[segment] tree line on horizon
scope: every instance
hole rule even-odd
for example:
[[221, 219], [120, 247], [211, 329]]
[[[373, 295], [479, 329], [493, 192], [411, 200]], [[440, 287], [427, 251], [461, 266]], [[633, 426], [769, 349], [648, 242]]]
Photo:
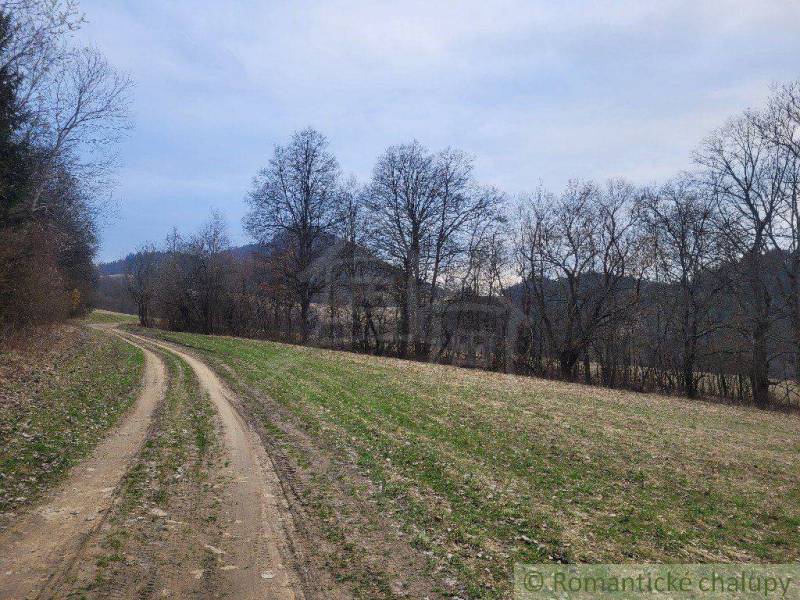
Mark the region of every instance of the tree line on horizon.
[[4, 0], [0, 2], [0, 344], [25, 337], [27, 330], [84, 313], [92, 304], [96, 278], [94, 260], [97, 244], [96, 219], [114, 157], [114, 144], [128, 125], [126, 112], [130, 82], [116, 72], [97, 50], [75, 46], [71, 38], [84, 21], [74, 0]]
[[280, 340], [649, 391], [714, 397], [761, 406], [795, 404], [800, 368], [800, 81], [777, 88], [765, 106], [736, 116], [708, 136], [694, 154], [692, 168], [659, 185], [637, 186], [619, 178], [601, 182], [574, 179], [559, 194], [541, 187], [516, 199], [475, 180], [472, 156], [451, 147], [434, 153], [416, 141], [389, 147], [377, 160], [370, 181], [363, 184], [345, 176], [324, 135], [312, 128], [296, 132], [286, 144], [276, 146], [268, 165], [258, 172], [247, 198], [250, 210], [243, 224], [260, 249], [244, 256], [231, 254], [222, 215], [214, 215], [200, 232], [185, 241], [176, 230], [162, 247], [148, 246], [127, 258], [125, 281], [143, 325]]

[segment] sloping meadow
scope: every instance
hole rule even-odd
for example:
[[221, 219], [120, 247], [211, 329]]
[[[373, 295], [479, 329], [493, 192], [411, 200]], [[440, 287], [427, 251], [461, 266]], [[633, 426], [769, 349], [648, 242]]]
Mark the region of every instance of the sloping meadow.
[[[312, 468], [320, 454], [339, 467], [343, 479], [356, 472], [368, 485], [354, 485], [347, 494], [328, 493], [320, 511], [351, 506], [351, 515], [365, 512], [358, 505], [373, 505], [427, 561], [424, 576], [436, 581], [442, 593], [484, 597], [509, 597], [511, 590], [510, 576], [514, 561], [537, 562], [788, 562], [800, 559], [800, 422], [797, 416], [654, 395], [645, 395], [464, 369], [240, 339], [159, 332], [160, 336], [196, 350], [254, 403], [274, 403], [274, 409], [261, 413], [278, 436], [300, 430], [313, 444], [287, 444], [298, 471]], [[359, 545], [343, 533], [348, 548]]]

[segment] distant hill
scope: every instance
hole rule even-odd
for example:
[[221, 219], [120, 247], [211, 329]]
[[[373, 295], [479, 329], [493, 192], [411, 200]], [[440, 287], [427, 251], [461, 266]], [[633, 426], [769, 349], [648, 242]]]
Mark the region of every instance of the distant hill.
[[106, 276], [119, 275], [123, 274], [126, 261], [129, 260], [132, 255], [128, 255], [128, 257], [109, 262], [101, 263], [97, 263], [97, 270], [100, 276]]
[[[95, 292], [94, 303], [96, 307], [119, 312], [135, 314], [137, 309], [128, 291], [124, 276], [126, 264], [133, 259], [134, 254], [130, 253], [126, 257], [111, 261], [97, 264], [98, 280]], [[241, 260], [255, 252], [264, 252], [257, 244], [247, 244], [245, 245], [232, 247], [227, 251], [237, 260]], [[157, 255], [163, 255], [163, 252], [156, 252]]]
[[[113, 261], [96, 264], [98, 273], [101, 277], [108, 276], [122, 275], [125, 271], [125, 266], [127, 262], [133, 259], [134, 254], [130, 253], [125, 257]], [[235, 246], [228, 249], [228, 253], [236, 259], [242, 259], [254, 253], [263, 251], [259, 245], [255, 244], [248, 244], [240, 246]], [[162, 255], [165, 253], [157, 251], [155, 255]]]

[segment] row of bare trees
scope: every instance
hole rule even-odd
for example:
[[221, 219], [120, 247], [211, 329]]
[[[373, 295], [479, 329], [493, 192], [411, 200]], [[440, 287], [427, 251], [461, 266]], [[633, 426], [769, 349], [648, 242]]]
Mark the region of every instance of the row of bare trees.
[[94, 281], [95, 225], [98, 202], [114, 160], [114, 144], [128, 125], [126, 114], [129, 81], [116, 73], [96, 50], [75, 47], [71, 42], [74, 32], [84, 22], [73, 0], [8, 0], [0, 2], [0, 334], [5, 335], [84, 311], [91, 299]]
[[236, 282], [242, 279], [238, 271], [241, 266], [228, 252], [230, 245], [225, 223], [221, 216], [214, 213], [199, 232], [185, 240], [176, 229], [167, 237], [162, 250], [147, 244], [125, 260], [125, 281], [131, 297], [136, 305], [140, 324], [148, 327], [155, 324], [156, 319], [166, 327], [175, 330], [187, 330], [210, 334], [234, 331], [240, 333], [235, 324], [245, 320], [234, 312], [241, 307], [237, 297]]
[[433, 153], [416, 141], [390, 147], [377, 159], [370, 181], [362, 185], [345, 177], [324, 136], [312, 129], [297, 132], [257, 175], [248, 198], [251, 209], [244, 225], [258, 244], [249, 252], [233, 252], [217, 241], [223, 228], [218, 218], [189, 243], [148, 250], [131, 257], [128, 279], [144, 325], [157, 321], [170, 328], [271, 338], [574, 380], [614, 387], [725, 398], [765, 406], [792, 398], [800, 373], [800, 119], [800, 83], [778, 88], [765, 109], [746, 112], [712, 133], [696, 152], [693, 168], [664, 184], [641, 187], [622, 180], [570, 182], [558, 195], [543, 188], [515, 200], [475, 180], [472, 157], [451, 148]]

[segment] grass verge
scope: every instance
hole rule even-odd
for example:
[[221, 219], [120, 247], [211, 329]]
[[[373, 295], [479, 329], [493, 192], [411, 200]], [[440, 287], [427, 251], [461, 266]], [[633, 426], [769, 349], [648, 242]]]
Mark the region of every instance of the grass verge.
[[144, 360], [142, 352], [112, 336], [104, 335], [72, 326], [65, 326], [46, 332], [47, 339], [23, 351], [0, 353], [0, 485], [0, 511], [9, 511], [35, 500], [46, 489], [62, 478], [69, 469], [86, 456], [135, 400]]

